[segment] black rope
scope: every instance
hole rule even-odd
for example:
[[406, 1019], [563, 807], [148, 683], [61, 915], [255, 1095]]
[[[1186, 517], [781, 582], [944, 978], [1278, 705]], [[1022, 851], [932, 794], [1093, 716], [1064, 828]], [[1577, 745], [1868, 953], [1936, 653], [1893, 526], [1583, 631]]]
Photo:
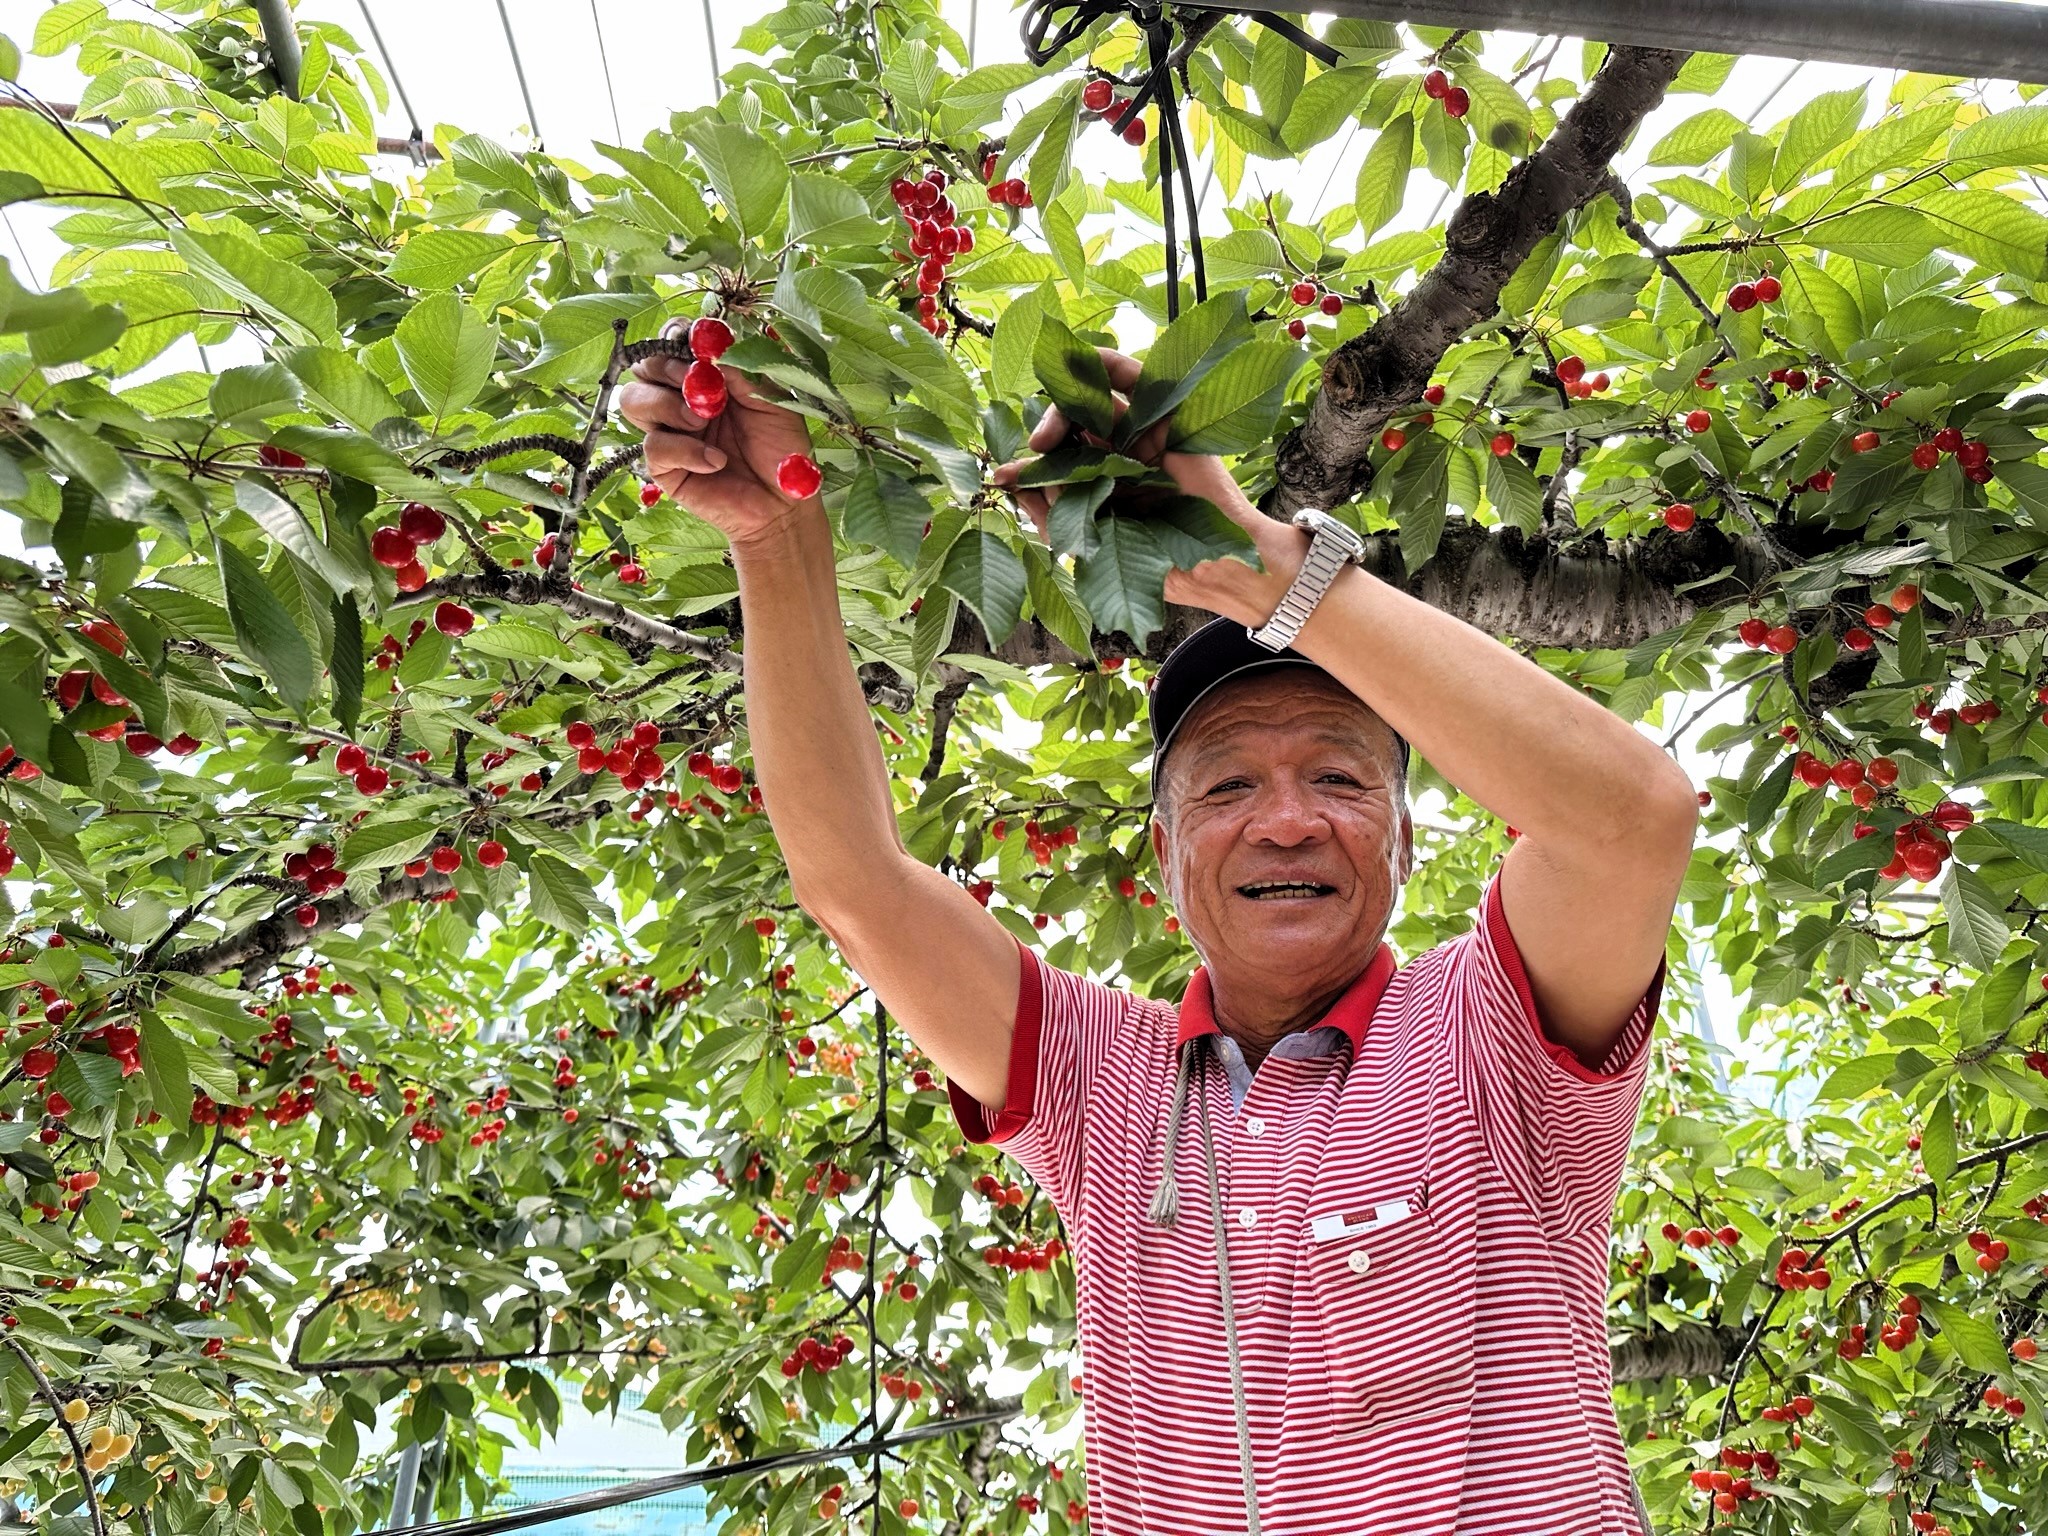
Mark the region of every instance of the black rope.
[[961, 1431], [1010, 1421], [1021, 1413], [1020, 1407], [1013, 1404], [964, 1415], [936, 1419], [890, 1435], [801, 1451], [786, 1451], [598, 1489], [497, 1514], [403, 1526], [385, 1536], [496, 1536], [579, 1515], [592, 1513], [711, 1483], [794, 1468], [881, 1455], [903, 1445], [950, 1436]]
[[542, 147], [544, 139], [539, 127], [515, 35], [503, 0], [497, 0], [497, 7], [527, 114], [527, 125], [533, 134], [536, 150]]
[[[1157, 102], [1161, 124], [1157, 152], [1165, 257], [1166, 311], [1169, 321], [1178, 316], [1180, 304], [1179, 220], [1184, 209], [1196, 302], [1206, 300], [1206, 271], [1199, 226], [1199, 199], [1173, 85], [1175, 25], [1160, 0], [1028, 0], [1020, 27], [1025, 54], [1037, 66], [1049, 63], [1099, 21], [1127, 16], [1145, 36], [1149, 49], [1145, 76], [1127, 100], [1118, 122], [1129, 123], [1150, 103]], [[1286, 18], [1260, 12], [1258, 22], [1331, 68], [1341, 63], [1341, 53]], [[1228, 9], [1204, 7], [1204, 18], [1232, 14]]]

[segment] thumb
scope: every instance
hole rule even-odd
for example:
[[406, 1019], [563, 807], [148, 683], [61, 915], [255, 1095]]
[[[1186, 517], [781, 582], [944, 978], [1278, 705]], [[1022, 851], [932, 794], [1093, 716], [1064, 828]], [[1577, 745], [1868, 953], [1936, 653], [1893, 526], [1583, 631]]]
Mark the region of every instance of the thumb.
[[1168, 451], [1162, 456], [1161, 465], [1182, 491], [1211, 501], [1238, 523], [1249, 526], [1249, 520], [1265, 520], [1264, 516], [1249, 500], [1219, 458], [1206, 454], [1193, 454]]

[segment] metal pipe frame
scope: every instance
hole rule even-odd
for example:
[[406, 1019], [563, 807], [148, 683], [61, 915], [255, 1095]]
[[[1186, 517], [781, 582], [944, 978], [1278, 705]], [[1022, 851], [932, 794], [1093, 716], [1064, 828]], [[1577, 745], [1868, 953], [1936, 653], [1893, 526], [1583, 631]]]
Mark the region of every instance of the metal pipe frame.
[[[1980, 79], [2048, 83], [2048, 4], [1987, 0], [1313, 0], [1313, 10], [1342, 16], [1447, 27], [1512, 30], [1544, 35], [1568, 35], [1619, 44], [1841, 63]], [[1183, 0], [1244, 13], [1301, 11], [1300, 0]]]

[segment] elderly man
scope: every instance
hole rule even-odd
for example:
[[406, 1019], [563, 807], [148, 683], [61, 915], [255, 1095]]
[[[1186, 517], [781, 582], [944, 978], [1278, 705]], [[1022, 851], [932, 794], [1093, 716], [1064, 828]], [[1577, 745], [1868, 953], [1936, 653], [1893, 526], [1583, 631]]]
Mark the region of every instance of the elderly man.
[[[1067, 1224], [1076, 1257], [1092, 1526], [1110, 1536], [1187, 1533], [1647, 1536], [1612, 1409], [1604, 1319], [1611, 1213], [1639, 1106], [1670, 921], [1696, 822], [1696, 794], [1678, 769], [1638, 732], [1489, 637], [1382, 584], [1346, 558], [1356, 545], [1333, 519], [1274, 520], [1250, 505], [1217, 460], [1138, 449], [1252, 533], [1265, 570], [1227, 559], [1172, 574], [1167, 596], [1221, 615], [1177, 647], [1155, 676], [1152, 844], [1183, 927], [1202, 960], [1177, 1007], [1051, 968], [900, 842], [885, 766], [846, 652], [829, 524], [815, 498], [792, 503], [775, 488], [774, 465], [807, 445], [804, 425], [728, 371], [732, 408], [707, 424], [678, 397], [679, 365], [653, 361], [624, 395], [657, 482], [731, 538], [746, 619], [745, 684], [756, 771], [800, 902], [945, 1075], [966, 1135], [1003, 1145], [1044, 1187]], [[1402, 964], [1382, 938], [1414, 856], [1404, 782], [1411, 741], [1449, 781], [1522, 834], [1483, 893], [1473, 930]], [[1044, 452], [1068, 430], [1053, 410], [1031, 439]], [[1104, 354], [1118, 390], [1136, 381], [1134, 361]], [[1043, 530], [1043, 492], [1017, 495]]]

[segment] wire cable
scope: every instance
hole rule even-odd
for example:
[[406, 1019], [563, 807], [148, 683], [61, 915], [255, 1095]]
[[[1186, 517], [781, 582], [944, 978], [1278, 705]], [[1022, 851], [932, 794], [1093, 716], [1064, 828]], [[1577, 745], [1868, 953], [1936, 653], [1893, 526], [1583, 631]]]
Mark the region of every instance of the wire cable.
[[423, 131], [419, 117], [408, 96], [389, 50], [374, 19], [366, 0], [358, 0], [360, 10], [409, 122], [408, 147], [416, 165], [423, 168], [426, 162]]
[[722, 83], [722, 73], [719, 66], [711, 0], [702, 0], [702, 10], [711, 72], [714, 98], [720, 94]]
[[1007, 1422], [1019, 1416], [1021, 1408], [1014, 1403], [955, 1417], [935, 1419], [889, 1435], [800, 1451], [781, 1452], [608, 1487], [495, 1514], [399, 1527], [385, 1536], [499, 1536], [575, 1516], [593, 1513], [712, 1483], [794, 1468], [877, 1457], [904, 1445], [950, 1436], [964, 1430]]
[[527, 125], [533, 134], [535, 149], [541, 148], [544, 142], [530, 93], [523, 63], [504, 0], [495, 0], [527, 115]]
[[596, 0], [590, 0], [591, 15], [614, 125], [615, 139], [622, 145], [624, 140], [608, 57]]

